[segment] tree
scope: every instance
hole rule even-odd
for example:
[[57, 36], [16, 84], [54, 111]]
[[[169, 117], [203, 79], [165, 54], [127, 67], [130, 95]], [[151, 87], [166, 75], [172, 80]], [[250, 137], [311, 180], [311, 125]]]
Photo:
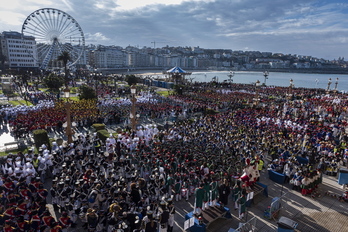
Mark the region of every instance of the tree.
[[185, 87], [184, 85], [174, 85], [174, 92], [179, 95], [182, 95], [183, 93], [183, 91]]
[[68, 76], [68, 69], [67, 64], [70, 59], [71, 61], [71, 58], [69, 52], [65, 51], [63, 51], [62, 54], [57, 57], [57, 60], [62, 61], [64, 66], [65, 78], [65, 86], [68, 86], [68, 81], [69, 83]]
[[65, 81], [63, 77], [53, 73], [50, 73], [48, 76], [43, 79], [43, 83], [51, 92], [55, 93], [59, 93], [59, 89], [64, 85]]
[[85, 99], [95, 99], [97, 98], [96, 94], [95, 89], [87, 85], [81, 85], [79, 89], [80, 96], [79, 94], [79, 96], [80, 100]]
[[125, 79], [129, 86], [132, 86], [134, 83], [134, 86], [137, 82], [137, 77], [136, 76], [132, 74], [133, 75], [126, 75], [126, 79]]
[[4, 55], [0, 53], [0, 57], [1, 69], [4, 70], [5, 68], [5, 62], [7, 61], [7, 57]]

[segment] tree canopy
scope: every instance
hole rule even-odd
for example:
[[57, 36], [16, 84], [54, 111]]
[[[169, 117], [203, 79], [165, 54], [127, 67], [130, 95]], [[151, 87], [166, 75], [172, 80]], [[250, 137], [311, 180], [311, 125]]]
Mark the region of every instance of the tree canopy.
[[134, 83], [134, 86], [137, 82], [137, 77], [136, 76], [132, 74], [133, 75], [126, 75], [126, 78], [125, 79], [129, 86], [132, 86]]
[[62, 61], [64, 66], [65, 78], [65, 85], [67, 86], [69, 81], [68, 78], [68, 69], [67, 64], [70, 59], [71, 61], [71, 57], [69, 53], [70, 52], [64, 51], [57, 57], [57, 60]]
[[58, 75], [54, 73], [51, 73], [43, 79], [43, 83], [51, 92], [58, 93], [60, 88], [64, 85], [65, 81], [63, 77]]
[[79, 96], [80, 100], [85, 99], [95, 99], [97, 98], [96, 94], [95, 89], [87, 85], [82, 85], [79, 87], [79, 91], [80, 95]]

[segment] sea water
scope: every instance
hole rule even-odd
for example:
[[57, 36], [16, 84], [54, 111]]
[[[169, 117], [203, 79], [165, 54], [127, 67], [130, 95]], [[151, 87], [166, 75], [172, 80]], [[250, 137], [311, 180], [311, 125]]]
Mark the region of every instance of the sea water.
[[[233, 76], [231, 79], [233, 83], [252, 84], [256, 83], [258, 79], [262, 85], [264, 83], [268, 86], [279, 86], [286, 87], [290, 86], [290, 81], [292, 78], [293, 87], [316, 88], [328, 89], [329, 78], [331, 78], [331, 83], [329, 89], [334, 90], [337, 82], [337, 91], [348, 92], [348, 74], [324, 74], [302, 73], [273, 72], [270, 72], [266, 80], [263, 72], [236, 71], [237, 72], [233, 72]], [[230, 78], [229, 76], [231, 73], [227, 71], [216, 72], [212, 71], [213, 72], [194, 72], [189, 76], [185, 77], [190, 81], [195, 82], [210, 82], [215, 79], [221, 83], [225, 81], [230, 82]]]

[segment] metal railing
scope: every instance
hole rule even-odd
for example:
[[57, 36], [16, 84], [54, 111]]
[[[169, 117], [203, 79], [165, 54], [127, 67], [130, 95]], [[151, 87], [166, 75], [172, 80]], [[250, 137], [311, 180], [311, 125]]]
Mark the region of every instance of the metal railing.
[[238, 232], [255, 232], [257, 231], [256, 224], [258, 220], [256, 217], [251, 218], [249, 221], [248, 221], [245, 223], [240, 223], [239, 227], [235, 230], [233, 231]]

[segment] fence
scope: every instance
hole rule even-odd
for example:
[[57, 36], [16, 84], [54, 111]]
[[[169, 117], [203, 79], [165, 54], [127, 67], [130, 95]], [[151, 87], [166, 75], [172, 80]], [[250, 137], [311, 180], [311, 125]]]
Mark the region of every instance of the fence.
[[256, 224], [258, 219], [255, 217], [252, 218], [248, 221], [245, 223], [240, 223], [239, 227], [235, 230], [233, 231], [236, 232], [255, 232], [257, 231]]
[[277, 220], [278, 217], [280, 212], [281, 208], [283, 208], [283, 203], [286, 197], [286, 194], [284, 194], [280, 197], [277, 197], [273, 198], [271, 203], [268, 207], [264, 212], [264, 216], [265, 218]]

